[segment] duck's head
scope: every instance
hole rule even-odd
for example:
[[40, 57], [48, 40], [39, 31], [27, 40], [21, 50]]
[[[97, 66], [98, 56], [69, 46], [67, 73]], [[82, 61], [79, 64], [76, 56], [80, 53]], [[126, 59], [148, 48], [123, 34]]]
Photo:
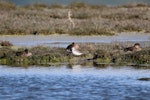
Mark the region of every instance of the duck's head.
[[75, 44], [73, 41], [71, 45], [74, 46]]
[[24, 52], [27, 53], [28, 53], [28, 49], [25, 49]]
[[140, 45], [140, 43], [135, 43], [134, 46], [136, 49], [141, 48]]

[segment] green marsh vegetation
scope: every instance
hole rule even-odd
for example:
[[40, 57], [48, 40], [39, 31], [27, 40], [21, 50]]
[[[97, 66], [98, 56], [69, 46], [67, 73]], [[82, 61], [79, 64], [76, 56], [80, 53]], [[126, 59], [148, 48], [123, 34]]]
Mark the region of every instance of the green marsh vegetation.
[[[17, 6], [11, 3], [5, 2], [0, 2], [0, 24], [1, 22], [0, 30], [0, 34], [7, 35], [5, 34], [16, 35], [23, 35], [32, 34], [36, 31], [40, 34], [50, 35], [51, 34], [59, 34], [80, 35], [113, 35], [118, 32], [144, 32], [149, 33], [150, 31], [150, 16], [149, 18], [150, 12], [150, 5], [146, 4], [132, 4], [116, 6], [94, 5], [90, 5], [85, 3], [79, 2], [74, 2], [68, 5], [52, 4], [53, 5], [37, 4], [22, 6]], [[71, 20], [73, 21], [74, 25], [73, 27], [72, 23], [68, 20], [68, 12], [71, 11]]]
[[27, 48], [21, 48], [21, 47], [16, 49], [15, 50], [13, 46], [0, 46], [0, 63], [1, 65], [20, 66], [30, 66], [35, 65], [46, 66], [68, 64], [68, 65], [79, 64], [85, 64], [89, 62], [92, 63], [97, 66], [105, 65], [109, 65], [111, 64], [115, 66], [122, 65], [129, 65], [136, 66], [136, 68], [139, 68], [144, 67], [149, 68], [150, 66], [150, 47], [143, 47], [141, 51], [133, 52], [124, 52], [121, 48], [117, 48], [121, 46], [133, 45], [133, 43], [129, 44], [120, 43], [119, 45], [114, 43], [113, 44], [103, 43], [94, 44], [92, 43], [81, 43], [80, 45], [79, 43], [82, 52], [85, 54], [81, 56], [73, 56], [72, 54], [68, 54], [68, 53], [65, 48], [55, 47], [38, 46], [34, 47], [28, 48], [29, 50], [33, 55], [29, 57], [15, 56], [16, 52], [24, 51]]
[[[150, 33], [150, 5], [146, 4], [132, 4], [116, 6], [96, 5], [90, 5], [85, 3], [79, 2], [74, 2], [68, 5], [52, 4], [53, 5], [37, 4], [22, 6], [17, 6], [11, 3], [5, 2], [0, 2], [0, 35], [29, 35], [35, 33], [33, 32], [38, 32], [38, 34], [42, 34], [46, 35], [57, 34], [82, 35], [113, 35], [119, 32], [135, 32]], [[65, 48], [55, 48], [39, 46], [30, 48], [27, 48], [34, 54], [30, 57], [15, 57], [15, 52], [22, 51], [26, 48], [21, 48], [13, 49], [16, 47], [8, 41], [0, 41], [0, 64], [6, 65], [17, 66], [44, 65], [43, 66], [55, 65], [67, 63], [70, 64], [77, 64], [82, 61], [85, 62], [91, 59], [95, 56], [97, 56], [97, 59], [92, 60], [93, 64], [98, 64], [96, 65], [105, 64], [110, 65], [108, 64], [112, 63], [116, 65], [137, 65], [141, 66], [150, 65], [150, 47], [146, 47], [141, 50], [142, 51], [126, 53], [119, 49], [118, 49], [116, 44], [110, 44], [104, 43], [96, 44], [92, 44], [80, 43], [81, 49], [85, 55], [80, 57], [76, 57], [72, 55], [68, 55]], [[70, 19], [69, 18], [69, 11], [71, 12]], [[123, 45], [126, 47], [129, 45]]]

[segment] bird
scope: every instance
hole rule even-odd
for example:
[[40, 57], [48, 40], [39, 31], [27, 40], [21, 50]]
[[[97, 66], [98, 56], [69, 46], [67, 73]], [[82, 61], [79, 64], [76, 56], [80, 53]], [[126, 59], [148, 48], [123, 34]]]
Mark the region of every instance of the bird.
[[27, 57], [32, 56], [32, 53], [27, 50], [29, 49], [26, 49], [22, 52], [16, 52], [16, 56]]
[[82, 55], [84, 53], [82, 53], [74, 47], [72, 49], [72, 54], [78, 56]]
[[79, 50], [79, 45], [73, 42], [71, 44], [67, 46], [66, 51], [67, 49], [67, 52], [71, 53], [76, 56], [79, 56], [83, 54], [83, 52], [82, 54]]
[[15, 56], [22, 56], [24, 52], [23, 51], [19, 51], [15, 53]]
[[6, 58], [7, 57], [5, 53], [3, 53], [3, 54], [0, 58], [1, 59]]
[[142, 50], [141, 45], [140, 47], [140, 43], [135, 43], [134, 46], [135, 50], [138, 51]]
[[131, 51], [140, 51], [141, 49], [140, 43], [135, 43], [134, 46], [129, 47], [125, 48], [124, 49], [125, 52], [129, 51], [133, 52]]
[[23, 56], [27, 57], [32, 56], [32, 53], [27, 50], [29, 49], [25, 49], [23, 55]]
[[72, 47], [73, 47], [75, 43], [73, 41], [71, 44], [67, 46], [66, 51], [67, 49], [67, 52], [71, 53], [72, 51]]

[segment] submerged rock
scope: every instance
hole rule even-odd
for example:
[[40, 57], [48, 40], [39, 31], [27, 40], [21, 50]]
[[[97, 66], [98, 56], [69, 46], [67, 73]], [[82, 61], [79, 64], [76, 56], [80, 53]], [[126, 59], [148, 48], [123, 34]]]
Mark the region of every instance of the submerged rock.
[[150, 78], [140, 78], [137, 80], [144, 81], [150, 81]]

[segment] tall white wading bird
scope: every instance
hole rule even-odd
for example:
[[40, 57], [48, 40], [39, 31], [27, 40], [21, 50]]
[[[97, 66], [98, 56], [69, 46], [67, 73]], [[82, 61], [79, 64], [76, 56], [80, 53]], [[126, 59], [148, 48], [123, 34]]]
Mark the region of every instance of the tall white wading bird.
[[83, 54], [83, 52], [82, 54], [79, 50], [79, 45], [78, 45], [73, 42], [72, 44], [71, 42], [71, 44], [67, 46], [66, 51], [67, 49], [67, 52], [71, 53], [76, 56], [79, 56]]

